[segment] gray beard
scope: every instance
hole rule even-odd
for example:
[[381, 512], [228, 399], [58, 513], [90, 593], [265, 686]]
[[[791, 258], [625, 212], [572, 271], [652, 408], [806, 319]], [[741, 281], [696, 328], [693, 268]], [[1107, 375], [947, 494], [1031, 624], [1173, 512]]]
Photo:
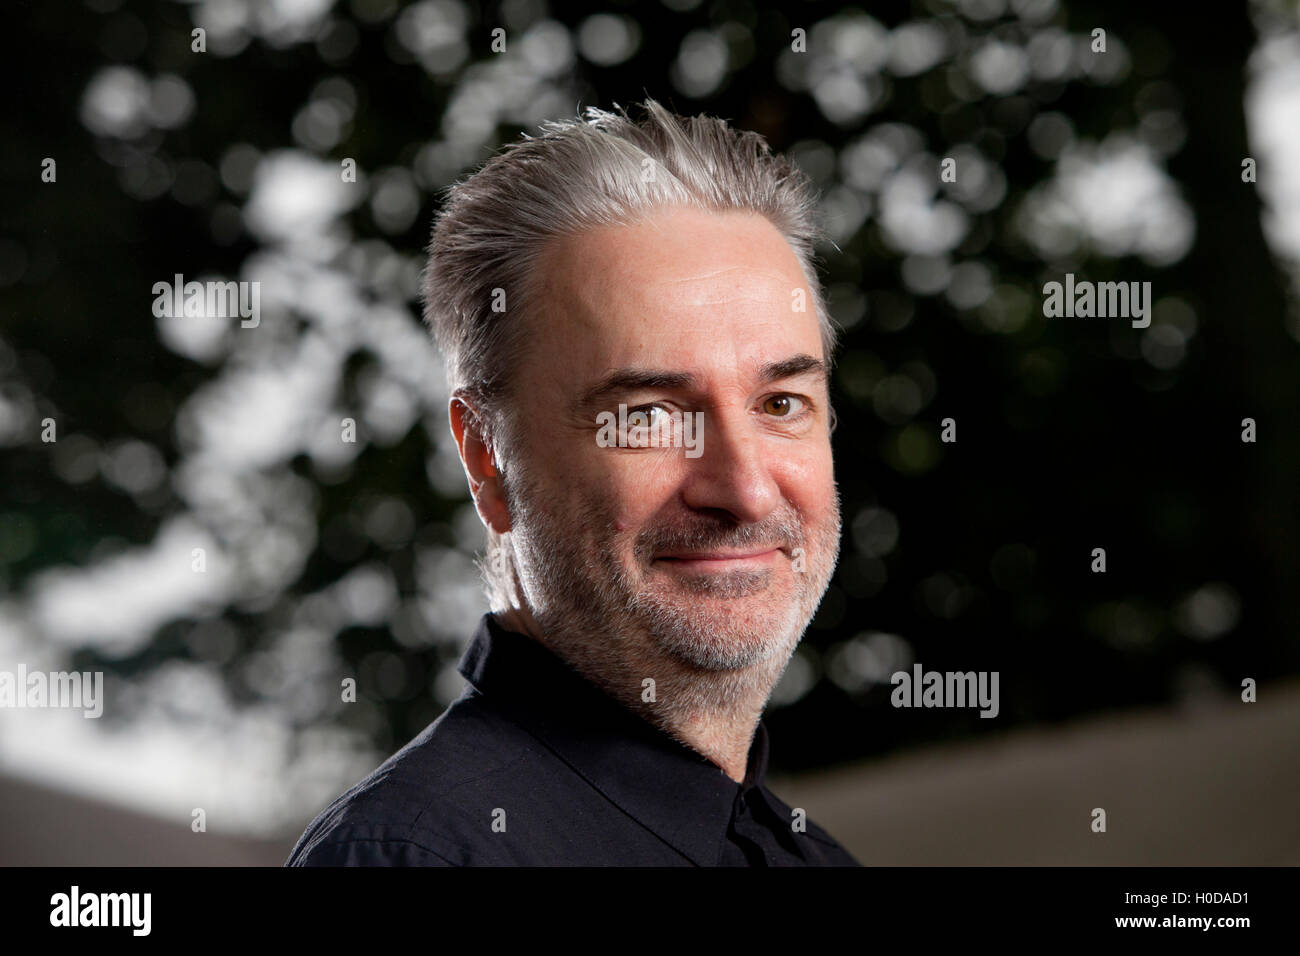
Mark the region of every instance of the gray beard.
[[[727, 634], [733, 616], [727, 609], [665, 601], [644, 592], [606, 548], [585, 548], [583, 540], [570, 532], [574, 524], [558, 520], [531, 488], [507, 490], [514, 529], [502, 544], [512, 544], [522, 592], [539, 627], [543, 643], [591, 682], [673, 736], [688, 721], [705, 717], [738, 727], [755, 724], [827, 589], [838, 557], [840, 524], [838, 490], [834, 500], [834, 520], [810, 549], [796, 517], [758, 527], [703, 525], [672, 538], [679, 545], [694, 541], [701, 548], [724, 542], [731, 547], [773, 542], [773, 534], [791, 546], [804, 548], [807, 569], [794, 577], [803, 584], [780, 610], [780, 620], [764, 617], [762, 625], [768, 634], [758, 641], [737, 642]], [[774, 572], [766, 568], [682, 579], [681, 589], [728, 601], [766, 592]], [[611, 517], [595, 507], [590, 517], [597, 527], [611, 527]], [[635, 551], [647, 567], [654, 543], [639, 542]], [[653, 700], [648, 700], [646, 678], [653, 680]]]

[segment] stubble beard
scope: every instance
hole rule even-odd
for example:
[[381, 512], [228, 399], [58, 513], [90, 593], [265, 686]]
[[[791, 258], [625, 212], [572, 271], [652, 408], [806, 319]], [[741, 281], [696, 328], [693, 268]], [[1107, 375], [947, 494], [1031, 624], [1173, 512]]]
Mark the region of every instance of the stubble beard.
[[[547, 645], [579, 672], [637, 711], [657, 710], [656, 721], [668, 723], [704, 712], [732, 714], [738, 720], [751, 719], [760, 711], [785, 668], [828, 587], [838, 557], [841, 520], [837, 488], [824, 516], [801, 516], [790, 506], [753, 526], [701, 515], [644, 529], [633, 542], [633, 569], [618, 560], [628, 543], [613, 532], [592, 540], [583, 529], [614, 529], [614, 516], [603, 500], [582, 503], [583, 522], [569, 520], [544, 504], [547, 498], [519, 471], [507, 487], [521, 585]], [[782, 560], [774, 567], [689, 575], [670, 574], [652, 561], [657, 554], [716, 549], [750, 549], [754, 546], [783, 547]], [[658, 707], [646, 708], [645, 678], [653, 679]], [[811, 542], [804, 530], [809, 519], [815, 521]], [[805, 570], [791, 571], [799, 559]]]

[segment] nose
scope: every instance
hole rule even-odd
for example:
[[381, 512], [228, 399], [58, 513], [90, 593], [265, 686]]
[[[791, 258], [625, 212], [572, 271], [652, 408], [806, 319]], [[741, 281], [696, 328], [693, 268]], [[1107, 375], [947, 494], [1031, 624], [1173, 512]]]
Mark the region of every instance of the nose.
[[685, 459], [687, 471], [682, 494], [684, 503], [694, 510], [725, 511], [741, 524], [755, 523], [764, 519], [780, 504], [781, 492], [772, 472], [771, 448], [744, 411], [731, 412], [705, 411], [703, 421], [700, 457]]

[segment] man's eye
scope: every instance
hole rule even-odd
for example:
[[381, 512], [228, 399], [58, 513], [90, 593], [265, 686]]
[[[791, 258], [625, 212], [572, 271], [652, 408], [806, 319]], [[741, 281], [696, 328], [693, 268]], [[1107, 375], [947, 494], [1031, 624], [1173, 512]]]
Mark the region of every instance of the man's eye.
[[803, 406], [803, 401], [795, 396], [787, 395], [778, 395], [767, 398], [762, 406], [765, 413], [778, 417], [797, 417]]
[[644, 405], [633, 408], [629, 410], [629, 416], [636, 414], [643, 416], [643, 419], [638, 420], [635, 424], [640, 425], [643, 421], [646, 426], [653, 426], [661, 417], [665, 413], [665, 409], [661, 406], [657, 405]]

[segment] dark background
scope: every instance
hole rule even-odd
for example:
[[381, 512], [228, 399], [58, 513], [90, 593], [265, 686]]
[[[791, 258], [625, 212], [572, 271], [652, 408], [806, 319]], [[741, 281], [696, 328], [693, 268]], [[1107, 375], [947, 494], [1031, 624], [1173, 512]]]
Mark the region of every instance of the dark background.
[[[1266, 683], [1299, 671], [1300, 365], [1287, 250], [1266, 241], [1261, 193], [1280, 169], [1247, 133], [1247, 62], [1262, 37], [1294, 33], [1295, 9], [1278, 3], [1177, 9], [1134, 3], [875, 2], [867, 14], [832, 3], [335, 3], [201, 4], [51, 0], [9, 13], [0, 207], [0, 592], [4, 659], [108, 673], [104, 734], [163, 724], [200, 741], [275, 739], [263, 773], [281, 784], [275, 800], [240, 817], [249, 827], [302, 819], [423, 728], [459, 690], [452, 670], [480, 607], [471, 558], [483, 546], [447, 433], [442, 372], [419, 322], [416, 278], [440, 191], [538, 122], [654, 96], [681, 113], [720, 115], [791, 153], [819, 184], [838, 242], [820, 250], [833, 313], [844, 328], [834, 385], [837, 472], [846, 517], [842, 564], [769, 715], [776, 769], [791, 773], [930, 743], [1125, 708], [1236, 698], [1245, 677]], [[262, 280], [261, 325], [225, 319], [178, 347], [151, 313], [153, 284], [173, 277]], [[999, 670], [1002, 712], [892, 709], [887, 675], [916, 661], [928, 669]], [[1157, 310], [1148, 330], [1121, 319], [1044, 319], [1041, 287], [1069, 272], [1094, 281], [1151, 282]], [[10, 773], [25, 772], [15, 725], [0, 713], [0, 749]], [[191, 548], [205, 547], [209, 577], [193, 585]], [[357, 420], [359, 443], [339, 450], [338, 421]], [[938, 161], [958, 156], [958, 183], [939, 183]], [[359, 183], [338, 186], [342, 159], [356, 159]], [[339, 702], [339, 681], [357, 677], [358, 703]], [[191, 29], [207, 24], [207, 53], [191, 51]], [[789, 53], [793, 28], [808, 30], [807, 54]], [[1242, 158], [1257, 158], [1259, 183], [1242, 182]], [[959, 440], [940, 443], [941, 420], [952, 417]], [[57, 160], [57, 182], [41, 182], [43, 158]], [[1091, 572], [1094, 547], [1106, 548], [1107, 572]], [[1089, 50], [1094, 28], [1106, 30], [1107, 53]], [[916, 44], [882, 40], [907, 23]], [[1245, 417], [1257, 421], [1258, 442], [1241, 441]], [[495, 26], [506, 29], [507, 51], [490, 50]], [[57, 442], [41, 441], [43, 418], [57, 422]]]

